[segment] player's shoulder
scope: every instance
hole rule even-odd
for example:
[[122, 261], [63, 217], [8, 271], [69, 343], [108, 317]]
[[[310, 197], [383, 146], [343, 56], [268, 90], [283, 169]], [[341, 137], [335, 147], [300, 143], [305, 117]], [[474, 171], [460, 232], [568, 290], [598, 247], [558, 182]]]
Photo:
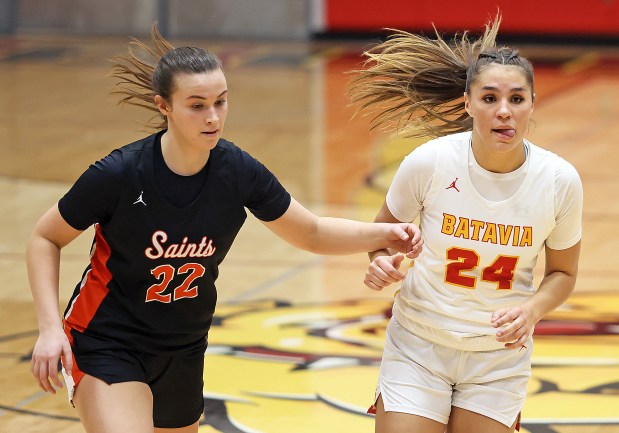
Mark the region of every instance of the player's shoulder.
[[160, 136], [165, 131], [159, 131], [159, 132], [152, 134], [125, 145], [116, 150], [124, 154], [136, 153], [137, 152], [142, 152], [153, 148], [159, 134]]
[[233, 142], [223, 138], [220, 138], [217, 143], [216, 148], [221, 150], [224, 151], [233, 151], [235, 152], [240, 150], [240, 148], [234, 143]]
[[105, 157], [95, 163], [96, 166], [103, 168], [108, 172], [120, 175], [123, 171], [132, 169], [141, 159], [143, 155], [147, 154], [152, 155], [152, 151], [158, 134], [160, 134], [164, 131], [147, 136], [133, 142], [124, 145], [112, 151]]
[[428, 152], [430, 148], [435, 151], [446, 151], [453, 150], [453, 148], [460, 148], [469, 144], [471, 139], [471, 132], [462, 132], [438, 137], [428, 141], [419, 147], [420, 148]]
[[221, 137], [212, 152], [218, 162], [223, 164], [228, 163], [239, 165], [245, 168], [248, 166], [260, 165], [259, 161], [249, 153], [238, 146], [234, 143]]
[[470, 142], [471, 134], [470, 132], [464, 132], [438, 137], [430, 140], [420, 145], [413, 150], [410, 155], [418, 158], [431, 159], [435, 159], [442, 154], [452, 154], [459, 156], [463, 146], [467, 146]]
[[535, 159], [534, 160], [555, 166], [557, 170], [576, 170], [574, 166], [568, 161], [561, 156], [547, 149], [543, 148], [528, 141], [525, 141]]
[[229, 166], [240, 167], [246, 160], [250, 159], [248, 154], [234, 143], [226, 139], [220, 138], [217, 144], [211, 152], [210, 160], [215, 162], [217, 165], [231, 167]]
[[533, 155], [532, 161], [539, 166], [541, 171], [550, 171], [554, 172], [556, 181], [565, 182], [569, 183], [580, 179], [578, 172], [574, 165], [559, 155], [549, 150], [536, 145], [528, 141], [527, 141], [532, 157]]
[[145, 152], [152, 151], [158, 134], [162, 132], [163, 131], [153, 134], [117, 148], [112, 151], [105, 157], [95, 163], [95, 165], [103, 166], [112, 169], [122, 170], [123, 165], [124, 166], [135, 164]]

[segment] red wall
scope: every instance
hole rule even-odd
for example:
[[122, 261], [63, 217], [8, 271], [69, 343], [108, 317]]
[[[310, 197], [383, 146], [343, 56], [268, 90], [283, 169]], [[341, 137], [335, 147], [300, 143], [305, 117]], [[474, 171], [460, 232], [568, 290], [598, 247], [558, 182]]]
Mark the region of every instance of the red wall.
[[324, 0], [325, 22], [325, 32], [358, 32], [379, 30], [386, 27], [413, 30], [432, 30], [432, 22], [441, 32], [452, 32], [465, 30], [478, 31], [488, 19], [496, 13], [497, 7], [501, 10], [503, 17], [501, 28], [502, 34], [595, 35], [619, 36], [619, 0], [442, 0]]

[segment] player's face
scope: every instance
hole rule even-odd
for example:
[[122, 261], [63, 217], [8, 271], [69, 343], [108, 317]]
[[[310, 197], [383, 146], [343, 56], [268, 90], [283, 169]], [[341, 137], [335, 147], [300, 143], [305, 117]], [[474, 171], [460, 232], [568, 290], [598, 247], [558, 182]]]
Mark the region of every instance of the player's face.
[[465, 93], [465, 108], [473, 120], [473, 133], [472, 140], [474, 154], [479, 164], [491, 171], [507, 172], [515, 169], [524, 162], [525, 155], [522, 144], [524, 136], [528, 131], [531, 114], [533, 110], [533, 97], [531, 87], [522, 71], [517, 66], [499, 65], [490, 65], [479, 73], [478, 77], [471, 83], [469, 95]]
[[218, 69], [204, 73], [182, 73], [175, 76], [175, 86], [171, 98], [170, 110], [166, 113], [170, 130], [174, 130], [174, 134], [184, 143], [191, 146], [196, 146], [200, 149], [210, 149], [214, 148], [222, 134], [228, 110], [227, 99], [227, 83], [223, 71]]

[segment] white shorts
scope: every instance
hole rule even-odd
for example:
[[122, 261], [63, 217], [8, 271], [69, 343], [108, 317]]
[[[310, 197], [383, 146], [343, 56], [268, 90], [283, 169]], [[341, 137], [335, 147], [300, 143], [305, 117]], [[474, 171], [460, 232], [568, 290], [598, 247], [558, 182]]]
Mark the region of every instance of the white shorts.
[[[531, 373], [532, 340], [527, 341], [526, 348], [483, 351], [469, 351], [446, 346], [420, 338], [405, 328], [393, 317], [388, 325], [376, 396], [381, 395], [386, 411], [407, 413], [422, 416], [444, 424], [448, 423], [452, 406], [481, 414], [508, 426], [513, 425], [522, 409], [525, 401], [527, 386]], [[454, 336], [449, 336], [446, 341], [450, 341]], [[443, 331], [436, 330], [437, 336]]]

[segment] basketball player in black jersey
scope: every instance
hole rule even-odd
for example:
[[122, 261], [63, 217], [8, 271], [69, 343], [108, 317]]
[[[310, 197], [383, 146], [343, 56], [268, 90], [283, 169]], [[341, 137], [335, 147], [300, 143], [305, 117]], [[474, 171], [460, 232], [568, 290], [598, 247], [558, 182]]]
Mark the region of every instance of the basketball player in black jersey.
[[[40, 218], [29, 240], [27, 256], [29, 278], [37, 312], [40, 333], [32, 355], [32, 372], [42, 390], [54, 393], [62, 384], [56, 367], [61, 356], [69, 396], [87, 432], [150, 433], [170, 429], [180, 433], [196, 432], [203, 409], [203, 359], [216, 302], [215, 282], [219, 267], [246, 218], [246, 208], [278, 236], [297, 247], [319, 254], [344, 254], [393, 248], [415, 259], [422, 247], [419, 230], [412, 224], [364, 223], [342, 219], [317, 217], [293, 199], [266, 167], [232, 143], [221, 138], [227, 111], [227, 83], [218, 57], [201, 49], [189, 47], [174, 49], [153, 29], [155, 67], [132, 54], [117, 58], [112, 75], [122, 83], [126, 102], [148, 107], [162, 114], [159, 132], [116, 150], [89, 167], [62, 199]], [[61, 249], [92, 224], [96, 231], [90, 261], [67, 306], [61, 321], [58, 316], [58, 276]], [[149, 49], [137, 40], [133, 48]]]

